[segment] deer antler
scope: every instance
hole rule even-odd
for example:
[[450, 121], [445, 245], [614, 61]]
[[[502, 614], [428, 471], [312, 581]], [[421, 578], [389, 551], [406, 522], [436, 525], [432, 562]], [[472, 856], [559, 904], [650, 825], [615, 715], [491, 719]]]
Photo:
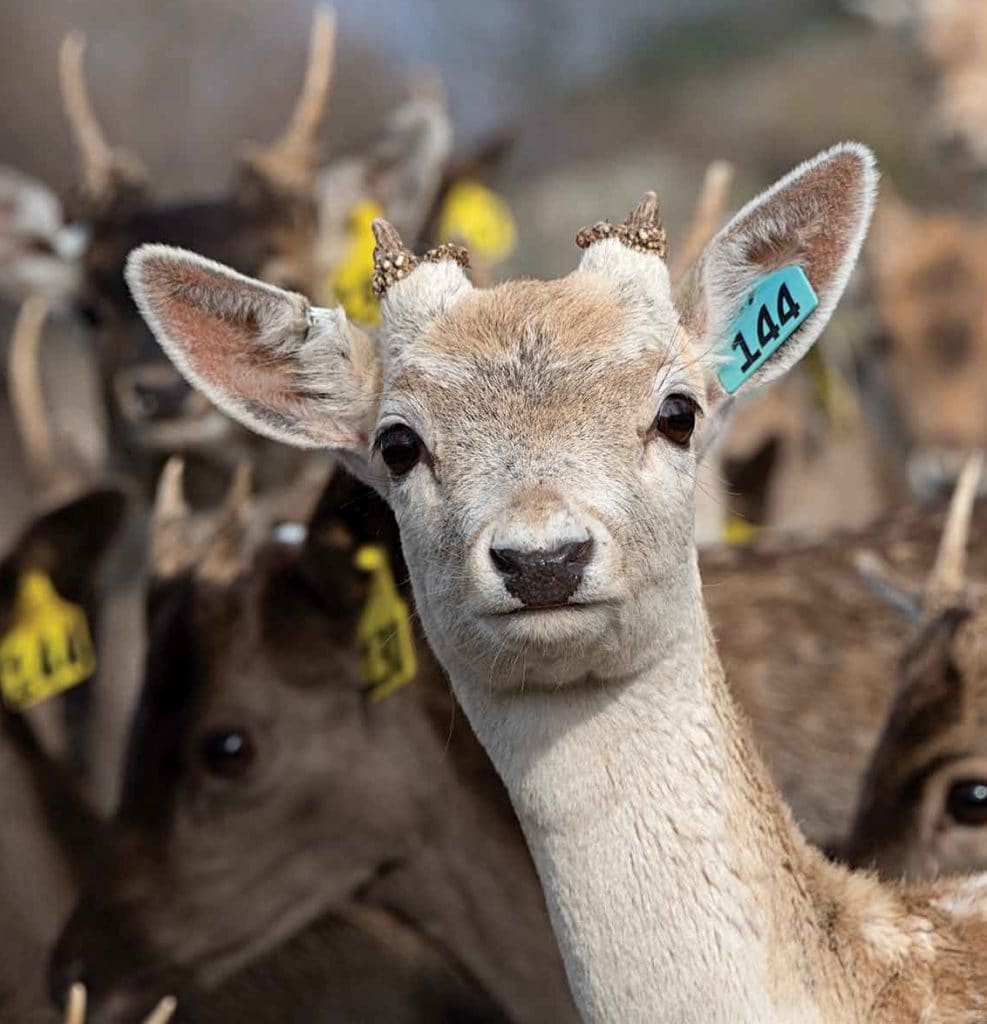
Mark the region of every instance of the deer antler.
[[444, 243], [428, 251], [420, 258], [416, 257], [404, 244], [398, 232], [388, 221], [378, 218], [373, 221], [372, 228], [376, 242], [373, 255], [374, 271], [372, 278], [372, 287], [377, 297], [382, 297], [390, 287], [410, 273], [422, 263], [437, 263], [448, 260], [457, 263], [465, 270], [469, 269], [470, 263], [468, 251], [463, 246], [453, 243]]
[[702, 186], [694, 207], [692, 217], [684, 233], [683, 240], [677, 247], [676, 255], [670, 262], [669, 273], [673, 283], [678, 280], [699, 256], [705, 246], [716, 233], [723, 220], [734, 175], [734, 166], [724, 159], [710, 162], [706, 169]]
[[336, 17], [331, 9], [323, 7], [315, 9], [311, 31], [308, 63], [302, 89], [285, 131], [275, 143], [266, 147], [251, 145], [246, 146], [244, 159], [252, 170], [279, 190], [301, 192], [310, 188], [315, 160], [316, 136], [325, 112], [333, 76], [336, 29]]
[[173, 455], [166, 463], [159, 478], [150, 522], [150, 553], [149, 564], [151, 576], [158, 579], [167, 579], [182, 571], [192, 561], [191, 546], [188, 530], [190, 512], [184, 496], [184, 459]]
[[664, 260], [667, 252], [667, 238], [661, 219], [657, 195], [650, 190], [639, 201], [622, 224], [614, 225], [607, 221], [600, 221], [577, 232], [576, 242], [579, 247], [585, 249], [606, 238], [617, 238], [628, 248], [644, 253], [651, 253]]
[[965, 587], [967, 544], [973, 511], [983, 466], [983, 455], [979, 453], [969, 456], [964, 466], [954, 490], [935, 563], [925, 586], [925, 602], [926, 606], [942, 604], [962, 594]]
[[8, 373], [10, 385], [10, 398], [28, 469], [36, 484], [44, 488], [51, 481], [54, 467], [54, 453], [51, 426], [46, 416], [40, 365], [40, 348], [44, 324], [49, 311], [48, 301], [39, 295], [32, 295], [23, 303], [14, 328], [8, 355]]
[[87, 89], [84, 67], [86, 41], [83, 32], [71, 32], [63, 39], [59, 53], [59, 79], [62, 96], [71, 130], [82, 160], [82, 191], [88, 201], [105, 204], [120, 186], [139, 187], [143, 185], [146, 175], [142, 164], [136, 157], [120, 149], [114, 149], [108, 143], [94, 111]]
[[[87, 992], [85, 986], [80, 983], [74, 983], [70, 988], [65, 1016], [63, 1024], [85, 1024], [87, 1004]], [[173, 996], [165, 996], [157, 1005], [150, 1015], [145, 1019], [144, 1024], [167, 1024], [175, 1012], [177, 1004]]]
[[222, 584], [230, 582], [235, 576], [241, 565], [241, 560], [249, 535], [253, 470], [252, 464], [245, 460], [237, 464], [219, 519], [197, 573], [200, 579]]

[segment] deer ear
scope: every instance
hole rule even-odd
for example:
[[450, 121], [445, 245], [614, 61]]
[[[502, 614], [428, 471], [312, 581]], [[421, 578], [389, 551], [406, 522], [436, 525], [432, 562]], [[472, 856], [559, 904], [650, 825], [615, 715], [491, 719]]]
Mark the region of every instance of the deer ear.
[[803, 164], [741, 210], [707, 246], [691, 274], [682, 314], [708, 368], [708, 387], [713, 400], [771, 381], [791, 368], [819, 337], [844, 289], [860, 250], [873, 211], [878, 174], [872, 153], [861, 145], [849, 143], [838, 146]]
[[227, 414], [260, 434], [300, 447], [335, 449], [358, 465], [366, 459], [380, 372], [372, 340], [348, 322], [342, 310], [311, 307], [304, 297], [257, 281], [195, 254], [162, 245], [144, 245], [130, 254], [125, 274], [137, 305], [155, 336], [182, 374]]

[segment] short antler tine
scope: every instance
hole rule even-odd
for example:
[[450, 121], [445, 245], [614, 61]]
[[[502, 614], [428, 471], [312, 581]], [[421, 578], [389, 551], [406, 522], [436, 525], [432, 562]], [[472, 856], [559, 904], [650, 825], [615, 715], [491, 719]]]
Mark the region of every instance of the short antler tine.
[[408, 275], [421, 261], [405, 246], [398, 232], [390, 222], [378, 217], [371, 224], [376, 243], [373, 255], [372, 289], [380, 299], [391, 286]]
[[250, 523], [252, 510], [253, 466], [249, 460], [242, 460], [237, 465], [211, 539], [197, 568], [198, 578], [223, 584], [232, 580], [244, 563], [251, 534]]
[[184, 495], [184, 460], [178, 456], [173, 456], [168, 459], [159, 477], [150, 523], [149, 566], [152, 577], [159, 579], [167, 579], [176, 575], [189, 565], [195, 553], [189, 534], [190, 511]]
[[649, 190], [638, 202], [624, 221], [616, 226], [604, 220], [581, 230], [577, 235], [576, 242], [579, 247], [585, 249], [596, 243], [608, 238], [616, 238], [625, 246], [636, 251], [655, 255], [663, 260], [667, 253], [667, 236], [661, 220], [659, 202], [655, 192]]
[[172, 996], [165, 996], [157, 1005], [151, 1013], [146, 1019], [145, 1024], [168, 1024], [177, 1009], [177, 1000]]
[[41, 363], [41, 346], [45, 322], [49, 312], [49, 302], [40, 295], [32, 295], [25, 300], [17, 317], [8, 351], [8, 376], [10, 391], [10, 400], [18, 433], [24, 449], [28, 469], [40, 487], [53, 486], [54, 450], [52, 430], [43, 393]]
[[981, 453], [976, 453], [967, 459], [954, 490], [935, 563], [926, 585], [926, 603], [938, 604], [963, 594], [966, 582], [967, 547], [973, 511], [983, 466], [983, 457]]
[[63, 1024], [85, 1024], [87, 1001], [86, 987], [81, 983], [77, 982], [72, 984], [69, 990], [67, 1005]]

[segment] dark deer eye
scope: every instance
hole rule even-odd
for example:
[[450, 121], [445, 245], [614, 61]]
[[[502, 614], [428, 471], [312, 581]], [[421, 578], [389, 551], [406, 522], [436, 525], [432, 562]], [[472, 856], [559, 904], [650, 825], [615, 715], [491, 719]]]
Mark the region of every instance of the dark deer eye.
[[953, 784], [948, 793], [946, 803], [948, 814], [960, 825], [975, 827], [987, 825], [987, 780], [963, 780]]
[[694, 431], [697, 407], [695, 401], [686, 395], [674, 394], [667, 397], [663, 402], [652, 426], [651, 435], [660, 435], [675, 444], [682, 447], [687, 445]]
[[198, 755], [204, 769], [211, 775], [222, 778], [237, 778], [243, 775], [254, 761], [256, 751], [253, 741], [247, 733], [241, 730], [227, 729], [207, 733], [201, 737], [198, 744]]
[[396, 424], [384, 429], [377, 437], [376, 445], [387, 467], [392, 474], [399, 477], [408, 473], [421, 459], [424, 449], [422, 441], [412, 429], [402, 424]]

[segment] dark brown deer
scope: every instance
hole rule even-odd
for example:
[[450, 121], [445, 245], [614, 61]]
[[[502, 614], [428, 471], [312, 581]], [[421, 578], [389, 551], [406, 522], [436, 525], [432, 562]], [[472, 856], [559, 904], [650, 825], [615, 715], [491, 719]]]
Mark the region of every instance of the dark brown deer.
[[[24, 1000], [40, 996], [48, 953], [71, 908], [79, 880], [98, 853], [99, 827], [68, 771], [46, 755], [26, 717], [6, 708], [0, 699], [0, 887], [0, 1017], [5, 1021]], [[124, 498], [120, 491], [108, 487], [88, 491], [35, 517], [0, 563], [0, 636], [6, 636], [14, 621], [19, 582], [26, 572], [41, 571], [50, 577], [61, 597], [88, 608], [92, 606], [94, 577], [123, 521]]]
[[911, 623], [910, 637], [902, 654], [898, 683], [887, 722], [864, 781], [854, 827], [841, 853], [854, 865], [876, 868], [884, 877], [926, 880], [941, 874], [968, 873], [987, 869], [987, 652], [983, 587], [967, 577], [965, 552], [980, 461], [969, 463], [959, 481], [935, 565], [924, 584], [917, 585], [867, 552], [865, 566], [883, 594]]
[[[378, 541], [391, 551], [398, 580], [404, 579], [392, 520], [363, 489], [337, 477], [311, 519], [304, 541], [291, 536], [253, 546], [248, 535], [258, 521], [245, 510], [243, 477], [219, 524], [204, 530], [189, 518], [174, 464], [164, 475], [154, 518], [146, 678], [132, 733], [122, 801], [114, 826], [117, 857], [91, 880], [53, 958], [56, 993], [78, 978], [88, 983], [96, 1021], [133, 1020], [168, 992], [196, 1019], [197, 997], [250, 966], [241, 994], [216, 994], [237, 1012], [202, 1019], [414, 1021], [563, 1021], [576, 1019], [532, 865], [500, 784], [461, 717], [456, 715], [444, 676], [419, 639], [417, 678], [384, 701], [369, 700], [362, 679], [356, 625], [368, 593], [368, 578], [353, 566], [358, 545]], [[308, 953], [297, 961], [280, 948], [289, 941]]]

